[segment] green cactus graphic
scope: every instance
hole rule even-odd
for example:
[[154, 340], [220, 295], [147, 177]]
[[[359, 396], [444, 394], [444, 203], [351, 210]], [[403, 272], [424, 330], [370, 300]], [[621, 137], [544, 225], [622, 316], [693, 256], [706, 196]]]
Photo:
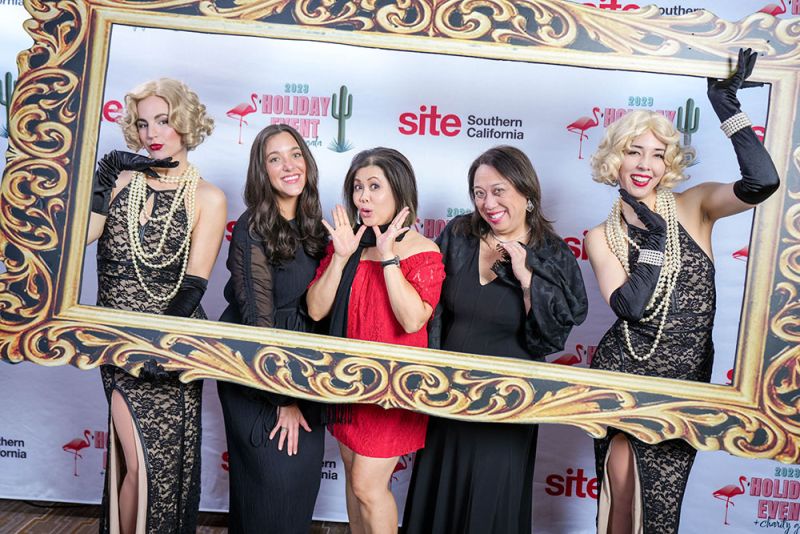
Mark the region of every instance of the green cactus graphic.
[[329, 149], [338, 152], [345, 152], [352, 149], [353, 145], [345, 139], [345, 122], [352, 116], [353, 102], [353, 98], [352, 94], [348, 94], [347, 86], [340, 86], [338, 102], [335, 92], [332, 96], [331, 116], [338, 121], [338, 138], [330, 142]]
[[[685, 147], [691, 145], [691, 138], [692, 134], [697, 132], [699, 125], [699, 119], [700, 113], [699, 108], [696, 108], [693, 99], [689, 98], [686, 102], [686, 107], [685, 118], [683, 114], [683, 107], [679, 107], [677, 113], [676, 126], [678, 131], [683, 133], [684, 143]], [[692, 119], [692, 113], [694, 110], [694, 115]]]
[[5, 85], [0, 80], [0, 105], [6, 106], [6, 119], [5, 124], [0, 132], [0, 136], [5, 137], [9, 137], [10, 119], [10, 109], [11, 97], [14, 87], [14, 81], [11, 73], [6, 71], [5, 78]]

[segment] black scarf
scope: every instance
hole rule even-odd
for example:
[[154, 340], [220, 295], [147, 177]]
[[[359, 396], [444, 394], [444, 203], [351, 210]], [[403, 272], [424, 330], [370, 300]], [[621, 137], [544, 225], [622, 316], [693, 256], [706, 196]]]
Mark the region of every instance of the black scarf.
[[[376, 246], [376, 236], [372, 228], [368, 228], [361, 237], [358, 247], [350, 257], [344, 267], [339, 285], [337, 289], [329, 318], [329, 335], [347, 338], [347, 320], [351, 287], [364, 249]], [[349, 423], [352, 419], [352, 404], [333, 404], [328, 407], [327, 419], [329, 424]], [[379, 226], [382, 233], [388, 230], [389, 224]], [[396, 241], [401, 241], [405, 236], [407, 232], [397, 236]], [[361, 224], [355, 228], [355, 232], [359, 231]]]
[[[335, 295], [329, 319], [330, 323], [329, 334], [338, 337], [347, 337], [347, 318], [351, 288], [363, 250], [376, 246], [376, 236], [372, 228], [368, 228], [361, 237], [358, 247], [348, 260], [343, 270], [341, 279]], [[388, 229], [389, 224], [378, 226], [383, 234]], [[396, 241], [401, 241], [405, 236], [407, 232], [397, 236]], [[355, 228], [355, 232], [359, 231], [361, 224]]]

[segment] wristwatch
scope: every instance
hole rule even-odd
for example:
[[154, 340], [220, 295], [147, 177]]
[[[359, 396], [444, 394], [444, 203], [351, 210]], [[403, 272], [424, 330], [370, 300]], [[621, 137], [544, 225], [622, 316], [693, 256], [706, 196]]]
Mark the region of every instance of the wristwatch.
[[386, 266], [393, 265], [400, 266], [400, 260], [399, 256], [396, 255], [396, 256], [390, 259], [381, 261], [381, 266], [385, 268]]

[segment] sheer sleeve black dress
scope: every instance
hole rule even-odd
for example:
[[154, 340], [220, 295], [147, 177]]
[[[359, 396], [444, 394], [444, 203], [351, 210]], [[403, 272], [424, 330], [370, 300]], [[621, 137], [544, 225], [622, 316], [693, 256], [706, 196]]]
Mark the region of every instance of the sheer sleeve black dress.
[[[464, 216], [452, 220], [438, 240], [444, 258], [446, 274], [441, 301], [429, 330], [430, 346], [453, 351], [535, 361], [562, 347], [573, 325], [581, 323], [586, 315], [587, 303], [581, 274], [574, 256], [560, 239], [550, 237], [537, 249], [528, 249], [528, 263], [534, 274], [531, 286], [532, 308], [526, 315], [521, 286], [507, 263], [495, 270], [497, 278], [483, 286], [479, 278], [479, 240], [465, 234]], [[431, 417], [425, 448], [418, 452], [404, 518], [405, 532], [417, 534], [447, 533], [458, 534], [506, 534], [531, 532], [532, 488], [538, 425], [476, 423]]]
[[[229, 457], [230, 497], [229, 532], [234, 533], [305, 533], [309, 531], [319, 486], [324, 447], [323, 409], [320, 405], [225, 382], [218, 382], [217, 387], [223, 410]], [[250, 212], [245, 212], [236, 223], [230, 244], [227, 266], [232, 275], [223, 292], [229, 304], [219, 320], [247, 325], [278, 328], [301, 332], [312, 332], [315, 325], [304, 310], [305, 292], [316, 271], [319, 260], [307, 255], [299, 239], [293, 260], [273, 265], [266, 256], [263, 242], [252, 237], [249, 230]], [[312, 431], [299, 430], [298, 454], [290, 457], [284, 450], [278, 451], [278, 434], [270, 442], [269, 434], [277, 422], [277, 408], [297, 402]]]
[[[659, 345], [651, 357], [644, 361], [638, 361], [629, 354], [625, 345], [622, 320], [615, 322], [601, 340], [592, 360], [591, 368], [617, 371], [634, 374], [703, 382], [710, 381], [714, 352], [712, 335], [716, 298], [713, 261], [679, 224], [679, 239], [681, 250], [681, 268], [671, 300], [666, 321]], [[652, 446], [626, 434], [633, 451], [636, 470], [638, 492], [634, 508], [634, 519], [645, 534], [678, 533], [682, 501], [689, 475], [696, 453], [695, 449], [683, 440], [670, 440]], [[600, 487], [598, 494], [598, 532], [605, 532], [608, 520], [609, 490], [604, 481], [607, 454], [611, 440], [620, 430], [609, 428], [607, 437], [595, 441], [596, 472]], [[657, 326], [651, 323], [631, 322], [628, 326], [632, 345], [637, 354], [646, 354], [653, 345]], [[628, 224], [629, 237], [636, 243], [642, 243], [644, 231]], [[632, 266], [638, 259], [638, 251], [632, 246], [628, 256]]]
[[[137, 450], [140, 454], [140, 485], [139, 508], [137, 514], [137, 532], [158, 533], [195, 532], [200, 495], [200, 454], [202, 381], [196, 381], [184, 384], [174, 374], [158, 379], [137, 378], [113, 366], [101, 366], [101, 375], [106, 396], [110, 407], [112, 392], [118, 391], [126, 403], [135, 424]], [[129, 188], [125, 186], [111, 203], [104, 230], [97, 243], [98, 305], [123, 310], [162, 314], [169, 303], [150, 298], [138, 280], [133, 263], [127, 227]], [[123, 475], [124, 456], [117, 440], [109, 409], [108, 465], [104, 489], [101, 532], [119, 532], [117, 496]], [[153, 209], [149, 221], [140, 227], [140, 238], [145, 251], [155, 250], [165, 229], [166, 219], [176, 191], [149, 190], [147, 195], [153, 199]], [[140, 266], [143, 278], [152, 293], [167, 295], [178, 281], [180, 265], [174, 264], [158, 270]], [[167, 231], [161, 258], [172, 257], [181, 246], [187, 231], [187, 212], [181, 202]], [[199, 306], [191, 317], [206, 319], [204, 311]]]

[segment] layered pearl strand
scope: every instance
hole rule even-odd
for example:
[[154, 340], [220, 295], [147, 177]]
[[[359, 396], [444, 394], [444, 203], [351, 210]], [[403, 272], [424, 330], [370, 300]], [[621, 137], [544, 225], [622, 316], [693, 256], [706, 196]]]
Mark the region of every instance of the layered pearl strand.
[[[190, 244], [195, 212], [197, 182], [200, 177], [196, 167], [189, 165], [179, 177], [160, 176], [158, 181], [178, 184], [173, 200], [167, 213], [160, 216], [149, 216], [149, 221], [164, 221], [163, 228], [157, 246], [150, 252], [146, 251], [139, 237], [140, 217], [145, 212], [148, 193], [147, 188], [147, 176], [140, 172], [134, 172], [129, 187], [127, 226], [129, 241], [134, 268], [140, 284], [150, 298], [160, 302], [170, 301], [179, 289], [184, 278], [189, 256]], [[166, 295], [156, 294], [150, 290], [142, 275], [140, 264], [153, 269], [161, 269], [181, 261], [181, 266], [178, 279], [174, 288]], [[171, 233], [174, 216], [180, 206], [186, 203], [187, 219], [186, 234], [177, 251], [169, 257], [159, 260], [155, 260], [163, 251], [167, 236]]]
[[[681, 267], [681, 254], [678, 230], [677, 214], [674, 196], [671, 191], [663, 189], [658, 191], [654, 211], [663, 217], [667, 225], [666, 240], [663, 263], [655, 289], [645, 309], [645, 315], [640, 321], [645, 323], [652, 322], [660, 315], [660, 319], [655, 339], [649, 351], [643, 356], [638, 355], [632, 345], [627, 321], [623, 320], [622, 325], [626, 349], [636, 361], [646, 361], [652, 356], [659, 345], [665, 324], [671, 298]], [[639, 251], [639, 246], [628, 237], [627, 230], [623, 224], [622, 209], [622, 199], [616, 199], [605, 225], [605, 232], [608, 245], [621, 263], [627, 274], [630, 273], [628, 254], [629, 245]]]

